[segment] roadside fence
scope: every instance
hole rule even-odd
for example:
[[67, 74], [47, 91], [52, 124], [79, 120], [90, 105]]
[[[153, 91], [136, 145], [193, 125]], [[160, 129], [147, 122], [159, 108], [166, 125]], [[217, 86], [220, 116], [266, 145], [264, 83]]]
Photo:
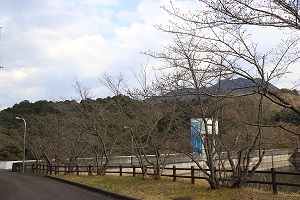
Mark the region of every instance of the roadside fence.
[[[34, 164], [30, 165], [26, 165], [26, 169], [34, 173], [45, 174], [49, 175], [66, 174], [70, 174], [83, 175], [81, 174], [91, 175], [96, 174], [96, 167], [90, 165], [86, 166], [62, 166], [39, 164], [37, 165]], [[207, 180], [207, 176], [198, 168], [192, 166], [189, 168], [178, 168], [176, 166], [168, 167], [164, 168], [163, 172], [162, 177], [171, 177], [175, 183], [177, 178], [181, 178], [190, 179], [191, 184], [195, 184], [195, 179], [202, 179]], [[300, 172], [287, 172], [277, 171], [272, 167], [270, 171], [266, 170], [258, 170], [254, 172], [257, 174], [267, 174], [271, 175], [271, 181], [258, 181], [248, 180], [247, 183], [264, 184], [271, 185], [274, 194], [278, 194], [278, 185], [287, 186], [300, 187], [300, 183], [293, 183], [279, 182], [277, 179], [277, 175], [295, 175], [300, 176]], [[117, 174], [122, 177], [125, 174], [129, 174], [134, 177], [138, 175], [142, 174], [141, 167], [133, 165], [134, 166], [126, 166], [119, 165], [115, 166], [109, 166], [106, 171], [107, 174]], [[153, 175], [153, 167], [148, 167], [148, 165], [146, 169], [147, 171], [147, 175]], [[232, 172], [232, 170], [226, 170], [226, 172]]]

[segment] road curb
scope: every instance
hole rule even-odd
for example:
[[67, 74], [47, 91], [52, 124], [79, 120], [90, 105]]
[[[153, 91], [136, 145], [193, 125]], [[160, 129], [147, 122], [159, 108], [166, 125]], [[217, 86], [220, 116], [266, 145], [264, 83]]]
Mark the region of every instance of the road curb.
[[43, 175], [47, 178], [55, 180], [62, 182], [67, 183], [71, 185], [86, 189], [91, 191], [100, 193], [111, 197], [123, 199], [121, 200], [139, 200], [139, 199], [132, 197], [127, 196], [118, 194], [116, 193], [101, 189], [94, 187], [89, 186], [82, 184], [74, 182], [59, 178], [47, 175]]

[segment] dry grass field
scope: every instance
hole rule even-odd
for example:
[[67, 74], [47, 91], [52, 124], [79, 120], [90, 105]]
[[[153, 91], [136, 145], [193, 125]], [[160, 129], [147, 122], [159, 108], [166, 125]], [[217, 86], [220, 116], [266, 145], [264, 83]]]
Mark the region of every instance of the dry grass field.
[[121, 176], [123, 177], [109, 175], [103, 176], [88, 176], [80, 175], [82, 176], [70, 175], [57, 175], [56, 177], [95, 187], [114, 192], [146, 200], [169, 200], [181, 197], [189, 198], [195, 200], [266, 200], [300, 200], [300, 194], [294, 194], [280, 193], [276, 196], [269, 192], [257, 190], [251, 188], [229, 189], [224, 188], [224, 189], [213, 190], [209, 189], [208, 183], [204, 180], [197, 180], [196, 184], [192, 185], [189, 181], [178, 179], [178, 181], [174, 182], [170, 179], [166, 178], [159, 180], [155, 180], [150, 178], [147, 180], [143, 180], [139, 177]]

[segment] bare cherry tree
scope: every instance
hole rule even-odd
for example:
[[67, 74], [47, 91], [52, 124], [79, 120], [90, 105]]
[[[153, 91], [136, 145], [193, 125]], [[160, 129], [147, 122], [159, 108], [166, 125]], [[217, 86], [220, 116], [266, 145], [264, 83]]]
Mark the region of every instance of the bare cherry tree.
[[80, 142], [90, 149], [83, 155], [87, 156], [92, 155], [93, 159], [93, 164], [97, 171], [97, 175], [104, 175], [111, 160], [120, 149], [120, 142], [125, 132], [116, 108], [115, 106], [116, 102], [116, 98], [99, 99], [95, 99], [90, 90], [76, 80], [74, 87], [80, 99], [71, 102], [63, 111], [68, 119], [80, 136]]
[[[264, 153], [262, 146], [262, 130], [265, 125], [263, 120], [264, 98], [268, 99], [275, 103], [285, 106], [296, 111], [299, 110], [276, 95], [276, 92], [270, 89], [269, 85], [288, 73], [288, 67], [298, 61], [299, 53], [297, 46], [299, 39], [297, 35], [292, 35], [284, 40], [273, 49], [266, 50], [258, 44], [254, 43], [250, 32], [242, 26], [233, 25], [229, 23], [216, 23], [219, 18], [216, 14], [209, 14], [209, 10], [191, 11], [187, 13], [183, 13], [172, 5], [170, 9], [163, 7], [165, 11], [172, 15], [174, 19], [169, 27], [157, 26], [160, 30], [169, 34], [173, 39], [173, 43], [164, 47], [164, 51], [158, 53], [146, 52], [146, 54], [161, 60], [165, 63], [165, 67], [159, 69], [166, 72], [167, 77], [163, 78], [162, 85], [166, 85], [163, 81], [169, 81], [177, 91], [181, 91], [179, 95], [187, 97], [193, 95], [198, 100], [199, 108], [199, 114], [205, 123], [206, 117], [219, 119], [223, 100], [241, 95], [241, 96], [258, 94], [257, 109], [255, 121], [244, 123], [252, 126], [255, 131], [251, 136], [251, 141], [246, 148], [235, 153], [228, 151], [225, 157], [234, 171], [231, 183], [231, 187], [237, 187], [248, 179], [261, 163]], [[214, 170], [217, 166], [216, 157], [222, 158], [219, 151], [225, 148], [224, 143], [216, 133], [209, 135], [206, 128], [205, 138], [211, 138], [210, 143], [203, 141], [207, 160], [207, 164], [211, 173], [207, 173], [209, 182], [212, 188], [217, 188], [222, 180]], [[228, 89], [222, 89], [222, 80], [231, 80], [235, 78], [242, 78], [247, 80], [252, 84], [244, 85], [239, 85], [234, 88]], [[216, 110], [210, 110], [207, 102], [203, 101], [205, 95], [212, 98], [208, 101]], [[251, 158], [256, 153], [260, 159], [254, 162]], [[234, 163], [232, 158], [240, 157], [240, 161], [245, 160], [242, 162]], [[214, 147], [205, 146], [212, 143]], [[245, 90], [242, 93], [237, 90]], [[251, 172], [247, 172], [250, 168]]]
[[244, 25], [267, 26], [272, 27], [283, 28], [300, 29], [299, 22], [299, 14], [300, 2], [297, 0], [272, 0], [264, 1], [242, 0], [217, 0], [213, 1], [205, 0], [199, 0], [202, 2], [210, 9], [204, 14], [208, 14], [210, 16], [214, 15], [214, 17], [211, 17], [208, 23], [216, 25]]
[[[141, 67], [141, 73], [135, 74], [138, 84], [135, 86], [129, 87], [125, 85], [122, 78], [118, 77], [114, 78], [104, 73], [101, 81], [116, 95], [119, 95], [120, 102], [118, 105], [119, 114], [122, 118], [124, 125], [129, 132], [132, 140], [131, 143], [127, 139], [127, 148], [137, 159], [142, 170], [143, 178], [147, 179], [147, 166], [150, 166], [153, 170], [155, 179], [160, 179], [167, 162], [168, 155], [173, 152], [170, 147], [172, 144], [171, 140], [175, 138], [173, 133], [177, 131], [177, 127], [173, 126], [173, 117], [175, 109], [171, 105], [159, 100], [156, 96], [159, 89], [152, 81], [148, 81], [148, 73], [145, 67]], [[127, 105], [130, 101], [130, 112], [126, 106], [122, 97], [121, 93], [127, 94]], [[122, 82], [122, 88], [120, 86]]]
[[[286, 33], [292, 33], [296, 35], [283, 40], [281, 44], [269, 53], [274, 54], [276, 50], [277, 57], [273, 63], [273, 69], [268, 72], [265, 70], [260, 70], [261, 72], [260, 76], [266, 76], [262, 74], [270, 73], [268, 74], [277, 77], [275, 78], [280, 78], [278, 72], [285, 74], [289, 73], [288, 67], [295, 62], [299, 58], [297, 46], [298, 42], [297, 30], [299, 30], [299, 10], [300, 2], [297, 0], [281, 0], [259, 1], [253, 1], [249, 0], [243, 1], [239, 0], [227, 1], [220, 0], [213, 1], [199, 0], [210, 9], [208, 9], [196, 17], [201, 20], [201, 24], [208, 27], [213, 26], [240, 27], [252, 26], [257, 27], [265, 27], [276, 28], [276, 31], [280, 31]], [[300, 111], [298, 107], [290, 102], [278, 92], [272, 91], [265, 88], [264, 91], [260, 90], [259, 92], [278, 105], [291, 110], [299, 115]], [[293, 131], [281, 124], [277, 124], [277, 126], [293, 134], [299, 135], [299, 133]], [[195, 16], [190, 18], [191, 19], [196, 20]], [[295, 83], [296, 88], [300, 83]], [[265, 79], [267, 82], [271, 79]]]

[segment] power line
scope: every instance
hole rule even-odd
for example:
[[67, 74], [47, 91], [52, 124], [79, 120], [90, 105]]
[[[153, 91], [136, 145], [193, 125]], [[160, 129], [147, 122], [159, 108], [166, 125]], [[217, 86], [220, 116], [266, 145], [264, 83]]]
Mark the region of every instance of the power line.
[[[2, 27], [0, 27], [0, 68], [3, 68], [3, 61], [2, 46]], [[14, 96], [20, 100], [23, 101], [23, 99], [21, 98], [13, 92], [8, 88], [5, 86], [0, 82], [0, 85], [6, 90]]]
[[[3, 61], [2, 46], [2, 27], [0, 27], [0, 68], [3, 68]], [[0, 82], [0, 85], [6, 90], [16, 97], [22, 101], [23, 99], [21, 98], [13, 92], [8, 88], [5, 86]]]
[[[2, 27], [0, 27], [0, 68], [3, 68], [3, 61], [2, 46]], [[0, 82], [0, 85], [6, 90], [10, 93], [17, 98], [22, 101], [23, 99], [21, 98], [5, 86]]]
[[2, 27], [0, 27], [0, 68], [3, 68], [3, 62], [2, 47]]
[[0, 84], [1, 86], [9, 92], [20, 100], [23, 101], [23, 99], [21, 98], [9, 89], [1, 83]]

